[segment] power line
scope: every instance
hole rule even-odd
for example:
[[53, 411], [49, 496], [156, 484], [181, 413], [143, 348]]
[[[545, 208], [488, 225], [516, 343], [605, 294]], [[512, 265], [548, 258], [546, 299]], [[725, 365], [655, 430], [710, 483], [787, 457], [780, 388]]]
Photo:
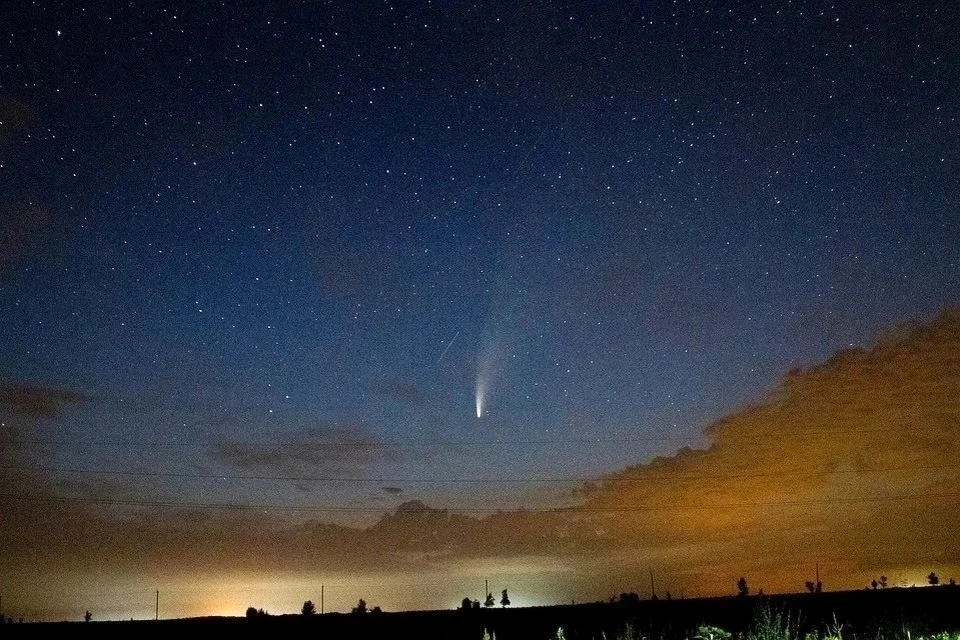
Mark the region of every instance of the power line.
[[[712, 437], [712, 434], [701, 434], [686, 436], [643, 436], [628, 438], [604, 438], [514, 439], [495, 439], [475, 441], [438, 440], [328, 441], [239, 441], [221, 440], [198, 441], [90, 440], [78, 440], [31, 438], [5, 440], [6, 445], [66, 445], [80, 447], [157, 448], [217, 447], [230, 446], [253, 448], [301, 448], [324, 447], [365, 448], [457, 446], [470, 447], [483, 447], [529, 445], [566, 445], [621, 444], [647, 442], [687, 442]], [[888, 428], [843, 430], [839, 429], [784, 432], [768, 434], [737, 434], [737, 440], [749, 440], [778, 441], [787, 439], [826, 436], [846, 437], [852, 435], [881, 434], [912, 435], [946, 430], [936, 427], [909, 429]]]
[[[633, 505], [614, 507], [584, 507], [528, 508], [458, 507], [429, 510], [456, 513], [501, 514], [505, 513], [524, 514], [536, 513], [561, 514], [610, 513], [755, 508], [798, 507], [831, 504], [851, 504], [893, 502], [920, 499], [935, 499], [960, 498], [960, 492], [946, 493], [920, 493], [878, 496], [777, 501], [721, 503], [681, 505]], [[22, 494], [0, 494], [0, 500], [61, 503], [93, 504], [107, 506], [125, 506], [163, 508], [207, 509], [218, 510], [329, 513], [384, 513], [384, 508], [299, 506], [259, 504], [182, 502], [174, 501], [69, 497], [65, 496], [46, 496]], [[411, 514], [422, 513], [411, 510]]]
[[165, 472], [71, 468], [35, 466], [0, 466], [3, 471], [89, 475], [223, 480], [356, 483], [387, 484], [514, 484], [607, 482], [612, 483], [660, 481], [684, 481], [726, 479], [742, 479], [793, 476], [851, 475], [874, 473], [951, 470], [960, 469], [960, 465], [933, 465], [929, 466], [910, 466], [831, 470], [792, 469], [763, 473], [702, 474], [690, 475], [647, 475], [635, 477], [602, 477], [508, 478], [388, 478], [378, 477], [368, 478], [329, 476], [287, 475], [232, 475], [209, 473]]
[[96, 440], [92, 441], [74, 440], [34, 439], [8, 440], [4, 442], [14, 445], [66, 445], [80, 447], [153, 448], [199, 448], [227, 446], [249, 448], [278, 448], [303, 449], [328, 447], [335, 448], [385, 448], [457, 446], [470, 447], [482, 447], [532, 445], [565, 445], [618, 444], [644, 442], [689, 442], [701, 436], [682, 437], [652, 436], [647, 437], [620, 439], [593, 438], [585, 439], [521, 440], [509, 440], [495, 439], [487, 441], [366, 441], [280, 441], [276, 442], [223, 440], [219, 441], [144, 441], [140, 440], [116, 441]]

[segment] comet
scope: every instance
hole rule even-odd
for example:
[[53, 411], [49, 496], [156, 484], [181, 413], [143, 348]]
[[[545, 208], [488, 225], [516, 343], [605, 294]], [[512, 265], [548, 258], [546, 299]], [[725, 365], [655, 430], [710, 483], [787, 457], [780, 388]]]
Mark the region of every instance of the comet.
[[489, 382], [482, 374], [478, 372], [475, 395], [476, 415], [478, 419], [482, 417], [484, 406], [484, 402], [486, 398]]
[[499, 341], [494, 339], [485, 342], [481, 348], [478, 358], [475, 391], [475, 400], [476, 418], [481, 418], [485, 412], [499, 357], [500, 349]]

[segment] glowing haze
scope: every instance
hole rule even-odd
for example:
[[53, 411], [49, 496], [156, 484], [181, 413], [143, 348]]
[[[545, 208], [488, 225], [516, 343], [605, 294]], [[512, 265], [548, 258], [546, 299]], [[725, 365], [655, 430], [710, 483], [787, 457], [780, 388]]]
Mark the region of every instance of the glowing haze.
[[[820, 365], [792, 371], [757, 404], [716, 421], [705, 430], [706, 448], [689, 448], [599, 476], [567, 496], [567, 508], [508, 511], [493, 514], [449, 512], [412, 500], [364, 525], [336, 525], [339, 515], [142, 506], [132, 511], [96, 504], [128, 496], [129, 486], [90, 481], [67, 486], [50, 470], [27, 473], [42, 461], [26, 444], [55, 423], [97, 400], [63, 390], [5, 386], [0, 391], [4, 495], [0, 537], [6, 556], [0, 572], [7, 608], [31, 617], [76, 617], [95, 603], [104, 616], [147, 616], [153, 586], [162, 586], [165, 614], [240, 613], [247, 603], [288, 612], [326, 583], [329, 609], [344, 610], [361, 597], [390, 609], [453, 606], [465, 595], [475, 597], [485, 576], [527, 604], [602, 598], [625, 589], [643, 591], [648, 567], [654, 567], [661, 589], [702, 595], [728, 592], [734, 576], [744, 574], [768, 592], [799, 589], [817, 561], [828, 588], [861, 588], [881, 572], [897, 585], [918, 582], [931, 570], [948, 577], [957, 572], [960, 476], [953, 456], [960, 444], [960, 311], [950, 311], [928, 322], [905, 325], [882, 335], [870, 349], [844, 349]], [[74, 496], [78, 501], [46, 501], [53, 496]]]

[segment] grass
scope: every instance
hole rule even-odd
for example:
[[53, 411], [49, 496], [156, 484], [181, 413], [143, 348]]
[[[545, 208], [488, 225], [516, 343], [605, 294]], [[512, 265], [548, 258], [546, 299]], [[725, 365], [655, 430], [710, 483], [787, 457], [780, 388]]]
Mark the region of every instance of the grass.
[[[790, 614], [772, 607], [767, 606], [760, 609], [752, 627], [743, 634], [735, 634], [714, 626], [702, 626], [687, 640], [960, 640], [960, 631], [942, 631], [930, 633], [915, 633], [905, 626], [897, 627], [892, 625], [876, 629], [873, 633], [866, 635], [859, 635], [844, 631], [844, 626], [835, 621], [819, 632], [807, 632], [801, 638], [799, 620], [791, 618]], [[626, 624], [622, 632], [612, 636], [602, 634], [598, 640], [665, 640], [661, 638], [645, 638], [632, 624]], [[561, 626], [550, 640], [567, 640], [566, 634]], [[491, 635], [485, 632], [482, 640], [492, 640]]]

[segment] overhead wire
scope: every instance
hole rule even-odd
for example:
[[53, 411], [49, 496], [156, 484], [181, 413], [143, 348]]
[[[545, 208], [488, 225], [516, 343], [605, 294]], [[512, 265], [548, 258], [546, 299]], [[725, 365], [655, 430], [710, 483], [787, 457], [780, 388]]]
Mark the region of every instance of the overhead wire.
[[[5, 444], [22, 446], [40, 445], [83, 447], [160, 448], [214, 447], [231, 446], [251, 448], [306, 448], [329, 447], [364, 448], [461, 446], [466, 447], [486, 447], [540, 445], [569, 445], [622, 444], [648, 442], [690, 442], [710, 438], [713, 434], [699, 434], [687, 436], [656, 435], [621, 438], [605, 438], [601, 437], [579, 438], [531, 439], [445, 440], [321, 441], [236, 441], [227, 439], [217, 440], [154, 441], [144, 440], [91, 440], [56, 438], [24, 438], [4, 440]], [[747, 434], [737, 434], [737, 440], [753, 440], [776, 441], [786, 439], [825, 436], [843, 437], [853, 435], [884, 434], [907, 435], [927, 433], [945, 429], [928, 427], [909, 429], [890, 428], [845, 430], [839, 429]]]
[[[960, 498], [960, 492], [916, 493], [888, 495], [777, 501], [651, 505], [629, 505], [602, 507], [570, 506], [564, 507], [451, 507], [439, 509], [401, 511], [397, 513], [417, 514], [438, 512], [490, 514], [568, 514], [615, 513], [755, 508], [797, 507], [832, 504], [852, 504], [894, 502], [921, 499], [937, 499]], [[125, 506], [159, 508], [178, 508], [200, 510], [217, 510], [310, 513], [383, 513], [386, 509], [370, 507], [329, 507], [310, 505], [289, 505], [142, 500], [118, 498], [92, 498], [44, 495], [16, 494], [0, 494], [0, 500], [40, 502], [45, 503], [69, 503], [108, 506]]]
[[188, 479], [234, 480], [243, 481], [277, 481], [390, 484], [525, 484], [548, 483], [621, 483], [659, 481], [683, 481], [762, 478], [792, 476], [852, 475], [878, 473], [953, 470], [960, 470], [960, 464], [938, 465], [880, 467], [856, 469], [790, 469], [773, 472], [750, 473], [694, 474], [673, 474], [627, 476], [609, 475], [542, 478], [509, 478], [499, 477], [477, 478], [413, 478], [355, 477], [303, 475], [256, 475], [252, 474], [236, 475], [228, 474], [107, 469], [72, 468], [41, 466], [0, 465], [0, 471], [65, 474]]

